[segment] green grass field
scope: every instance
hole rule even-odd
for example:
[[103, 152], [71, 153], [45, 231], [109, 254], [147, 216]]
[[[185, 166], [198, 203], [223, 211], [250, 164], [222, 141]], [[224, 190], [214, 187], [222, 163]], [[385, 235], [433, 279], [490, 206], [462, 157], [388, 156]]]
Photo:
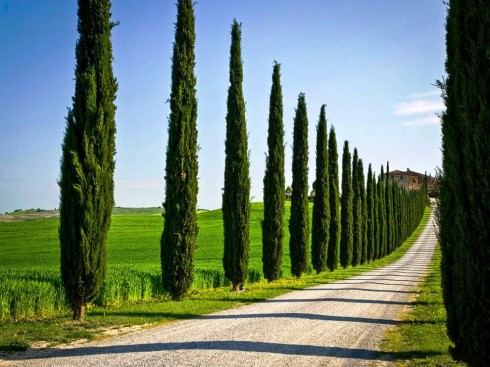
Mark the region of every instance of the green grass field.
[[[160, 208], [145, 208], [138, 210], [123, 208], [115, 208], [111, 226], [108, 237], [107, 252], [107, 264], [110, 270], [113, 265], [135, 267], [142, 269], [149, 269], [160, 268], [160, 238], [163, 228], [163, 220]], [[58, 235], [59, 218], [6, 223], [0, 223], [0, 266], [22, 270], [44, 269], [49, 268], [58, 270], [60, 253]], [[223, 239], [223, 227], [221, 210], [199, 212], [198, 219], [199, 230], [198, 245], [195, 260], [196, 268], [217, 269], [222, 269]], [[251, 261], [250, 266], [261, 270], [261, 233], [260, 222], [263, 216], [263, 203], [253, 203], [251, 213], [250, 238], [251, 244], [250, 253]], [[289, 271], [289, 253], [288, 246], [289, 234], [286, 227], [284, 253], [284, 270]], [[289, 218], [289, 201], [287, 204], [285, 222], [286, 226]]]

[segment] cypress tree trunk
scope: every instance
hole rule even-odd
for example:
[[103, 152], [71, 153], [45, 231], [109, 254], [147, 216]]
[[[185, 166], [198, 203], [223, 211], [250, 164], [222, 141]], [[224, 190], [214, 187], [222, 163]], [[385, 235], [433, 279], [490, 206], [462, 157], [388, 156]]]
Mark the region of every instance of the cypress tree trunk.
[[250, 188], [249, 164], [245, 111], [245, 105], [242, 88], [243, 78], [241, 51], [241, 25], [234, 19], [231, 32], [232, 38], [230, 64], [230, 86], [228, 91], [227, 106], [225, 155], [226, 153], [224, 187], [222, 208], [224, 227], [224, 252], [223, 261], [225, 276], [232, 282], [233, 290], [237, 291], [247, 278], [249, 261]]
[[289, 243], [291, 263], [291, 274], [299, 278], [306, 269], [308, 253], [307, 255], [309, 240], [309, 211], [308, 188], [308, 123], [305, 96], [302, 92], [298, 98], [298, 104], [294, 121], [292, 185], [291, 212], [289, 225], [290, 239]]
[[197, 147], [197, 108], [194, 46], [195, 42], [194, 19], [193, 5], [191, 0], [179, 0], [172, 63], [172, 80], [170, 102], [169, 137], [166, 155], [166, 190], [164, 206], [164, 227], [161, 239], [161, 260], [163, 285], [174, 300], [180, 300], [191, 286], [194, 276], [194, 254], [196, 247], [198, 229], [196, 212], [198, 187], [197, 178], [198, 170]]
[[268, 146], [268, 154], [266, 158], [266, 170], [264, 180], [264, 218], [262, 222], [262, 235], [263, 253], [262, 257], [264, 277], [269, 281], [278, 280], [280, 277], [283, 254], [284, 221], [285, 203], [285, 185], [284, 162], [285, 158], [284, 143], [283, 109], [282, 94], [282, 89], [280, 81], [280, 65], [275, 61], [273, 71], [269, 111]]
[[357, 167], [358, 169], [358, 188], [360, 193], [361, 213], [361, 241], [360, 249], [361, 247], [361, 252], [360, 265], [364, 264], [367, 260], [367, 222], [368, 218], [367, 209], [367, 200], [366, 193], [365, 180], [363, 166], [363, 161], [359, 158]]
[[317, 273], [324, 271], [327, 267], [327, 261], [329, 234], [330, 217], [329, 194], [328, 150], [327, 129], [327, 123], [325, 113], [325, 105], [322, 105], [317, 130], [316, 155], [316, 168], [315, 193], [313, 210], [312, 233], [312, 264]]
[[97, 298], [106, 273], [106, 240], [111, 221], [111, 215], [114, 202], [114, 189], [113, 174], [115, 167], [115, 102], [117, 87], [117, 82], [112, 71], [112, 58], [111, 31], [115, 24], [110, 21], [110, 12], [111, 4], [109, 0], [91, 1], [80, 1], [78, 3], [78, 27], [79, 37], [76, 48], [75, 91], [72, 107], [67, 114], [65, 135], [62, 147], [61, 170], [59, 183], [60, 191], [60, 218], [59, 235], [61, 251], [61, 276], [68, 300], [73, 312], [73, 320], [81, 320], [84, 316], [85, 306]]
[[439, 207], [442, 282], [444, 303], [447, 311], [447, 329], [449, 337], [454, 344], [453, 356], [466, 362], [471, 366], [490, 366], [490, 282], [490, 233], [489, 228], [490, 208], [489, 204], [490, 192], [490, 96], [489, 88], [490, 82], [490, 3], [486, 1], [466, 0], [451, 0], [446, 23], [446, 70], [448, 77], [445, 84], [441, 84], [446, 110], [442, 118], [443, 175], [441, 179]]
[[338, 157], [337, 144], [335, 130], [333, 126], [331, 126], [328, 143], [328, 163], [329, 185], [329, 202], [330, 214], [329, 237], [328, 246], [327, 265], [330, 271], [337, 269], [339, 261], [339, 251], [340, 217], [339, 186]]
[[375, 259], [374, 244], [375, 246], [375, 213], [374, 186], [372, 168], [370, 163], [368, 167], [367, 188], [366, 199], [367, 221], [367, 263]]
[[351, 174], [351, 155], [349, 151], [349, 142], [345, 140], [342, 159], [342, 186], [341, 209], [341, 225], [340, 248], [340, 262], [342, 267], [345, 268], [352, 264], [353, 244], [353, 213], [352, 209], [353, 203], [353, 194]]
[[353, 238], [352, 261], [352, 266], [356, 266], [361, 263], [362, 251], [362, 212], [360, 192], [359, 184], [359, 180], [358, 173], [359, 175], [358, 167], [359, 161], [357, 147], [354, 150], [352, 165], [352, 177], [353, 199]]

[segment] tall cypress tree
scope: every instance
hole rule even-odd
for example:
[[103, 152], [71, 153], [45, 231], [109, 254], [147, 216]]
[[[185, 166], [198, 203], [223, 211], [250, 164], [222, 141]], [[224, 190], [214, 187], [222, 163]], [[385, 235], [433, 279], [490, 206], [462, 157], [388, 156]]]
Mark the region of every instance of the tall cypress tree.
[[380, 228], [379, 236], [380, 234], [379, 243], [379, 258], [382, 258], [387, 255], [387, 233], [386, 214], [385, 183], [385, 179], [383, 166], [381, 166], [381, 173], [378, 180], [378, 188], [379, 210], [379, 230]]
[[262, 236], [263, 252], [262, 256], [263, 268], [264, 277], [270, 281], [279, 280], [283, 256], [284, 219], [285, 205], [285, 185], [284, 162], [285, 158], [284, 143], [283, 109], [282, 90], [280, 79], [280, 65], [276, 61], [273, 68], [272, 85], [270, 97], [269, 113], [268, 142], [268, 154], [266, 158], [266, 170], [264, 180], [264, 218], [262, 222]]
[[367, 219], [368, 221], [366, 189], [365, 178], [364, 173], [363, 162], [360, 158], [357, 165], [358, 171], [358, 188], [360, 193], [361, 211], [361, 246], [361, 252], [360, 265], [364, 264], [367, 260]]
[[478, 0], [450, 0], [446, 24], [446, 70], [448, 77], [442, 86], [446, 110], [442, 119], [443, 174], [440, 189], [440, 238], [442, 254], [442, 280], [444, 301], [447, 312], [447, 330], [450, 338], [454, 343], [453, 356], [465, 361], [471, 366], [490, 366], [490, 353], [488, 347], [490, 339], [490, 232], [488, 228], [490, 188], [490, 143], [490, 55], [490, 2]]
[[374, 218], [374, 239], [373, 256], [373, 260], [376, 260], [380, 258], [381, 230], [380, 216], [381, 210], [381, 206], [379, 195], [378, 184], [376, 179], [376, 175], [373, 171], [373, 178], [372, 176], [373, 181], [372, 185], [373, 189], [374, 205], [373, 204]]
[[234, 292], [238, 291], [248, 275], [249, 255], [250, 189], [249, 163], [244, 99], [243, 94], [243, 68], [241, 54], [241, 25], [234, 19], [231, 33], [232, 39], [230, 53], [230, 86], [228, 90], [226, 123], [225, 164], [225, 173], [222, 209], [224, 226], [224, 250], [223, 263], [226, 277], [232, 282]]
[[374, 254], [375, 236], [375, 207], [373, 175], [372, 170], [371, 164], [368, 165], [368, 171], [366, 197], [367, 224], [367, 262], [369, 262], [375, 258]]
[[338, 157], [337, 144], [335, 130], [331, 125], [328, 142], [328, 164], [329, 186], [329, 200], [330, 216], [329, 235], [327, 261], [327, 265], [330, 271], [334, 270], [338, 267], [339, 259], [339, 251], [340, 219], [339, 184]]
[[60, 218], [59, 235], [61, 251], [61, 276], [68, 300], [73, 311], [73, 320], [83, 320], [85, 307], [97, 297], [106, 273], [106, 243], [114, 200], [114, 187], [113, 174], [115, 167], [115, 102], [118, 81], [113, 77], [111, 31], [114, 26], [110, 19], [111, 2], [108, 0], [86, 1], [78, 0], [78, 27], [79, 37], [76, 47], [75, 90], [72, 107], [67, 114], [65, 134], [62, 149], [60, 184]]
[[389, 162], [387, 162], [387, 171], [385, 177], [386, 180], [384, 188], [385, 188], [385, 208], [386, 220], [385, 218], [386, 224], [386, 249], [387, 247], [386, 255], [392, 252], [392, 203], [391, 190], [391, 186], [389, 178]]
[[359, 160], [357, 148], [355, 148], [354, 151], [352, 163], [352, 178], [353, 200], [353, 238], [352, 261], [352, 266], [360, 265], [362, 254], [362, 212], [360, 191], [358, 174], [359, 174], [358, 168]]
[[289, 225], [290, 239], [289, 245], [291, 262], [291, 273], [298, 278], [306, 270], [307, 260], [307, 253], [309, 241], [309, 212], [308, 189], [308, 123], [305, 96], [302, 92], [298, 98], [298, 104], [294, 121], [292, 176], [292, 184], [291, 213]]
[[198, 172], [197, 143], [197, 108], [194, 45], [195, 45], [194, 16], [192, 0], [179, 0], [172, 63], [172, 80], [170, 102], [170, 111], [168, 131], [169, 135], [166, 156], [166, 172], [165, 179], [166, 183], [164, 209], [164, 227], [161, 238], [161, 262], [163, 286], [170, 294], [173, 299], [180, 300], [191, 286], [194, 276], [194, 253], [196, 248], [198, 228], [196, 211], [198, 186], [197, 178]]
[[342, 187], [341, 206], [341, 225], [340, 248], [340, 262], [342, 267], [345, 268], [352, 264], [353, 244], [353, 212], [352, 208], [353, 204], [353, 198], [351, 162], [351, 155], [349, 149], [349, 145], [348, 141], [345, 141], [343, 150], [342, 163], [342, 179], [341, 183]]
[[315, 193], [313, 210], [312, 233], [312, 264], [317, 273], [324, 271], [327, 267], [327, 261], [329, 234], [330, 217], [329, 192], [328, 152], [327, 123], [325, 113], [326, 106], [322, 104], [317, 131], [316, 154], [316, 168]]

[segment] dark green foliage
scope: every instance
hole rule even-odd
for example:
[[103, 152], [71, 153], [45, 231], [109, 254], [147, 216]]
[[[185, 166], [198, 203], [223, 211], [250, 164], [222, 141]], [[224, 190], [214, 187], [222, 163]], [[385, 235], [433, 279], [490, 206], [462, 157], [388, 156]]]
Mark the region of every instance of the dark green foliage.
[[348, 141], [345, 141], [343, 150], [342, 163], [342, 176], [341, 217], [340, 253], [340, 262], [342, 267], [345, 268], [352, 264], [353, 246], [353, 212], [352, 208], [353, 204], [353, 198], [351, 162], [351, 155], [349, 151], [349, 145]]
[[357, 148], [355, 148], [354, 151], [352, 163], [352, 183], [353, 197], [352, 201], [353, 221], [353, 231], [352, 229], [353, 235], [352, 260], [352, 266], [356, 266], [360, 264], [362, 255], [362, 206], [360, 192], [360, 184], [358, 174], [359, 174], [358, 167], [359, 161]]
[[381, 167], [381, 173], [378, 179], [378, 198], [379, 204], [378, 208], [379, 220], [379, 249], [378, 258], [381, 258], [387, 255], [387, 234], [386, 211], [385, 186], [386, 182], [385, 181], [384, 170], [382, 165]]
[[334, 127], [331, 126], [328, 143], [328, 164], [329, 186], [329, 200], [330, 214], [329, 237], [328, 246], [327, 265], [330, 271], [334, 270], [338, 267], [339, 259], [339, 248], [340, 222], [340, 214], [339, 210], [340, 206], [339, 199], [339, 185], [338, 162], [338, 156], [336, 136]]
[[309, 222], [308, 199], [308, 123], [305, 97], [302, 92], [298, 98], [298, 104], [294, 121], [292, 177], [291, 215], [289, 224], [290, 240], [289, 244], [291, 263], [291, 273], [298, 278], [306, 270], [307, 260], [307, 253], [309, 241]]
[[314, 190], [315, 190], [312, 225], [312, 243], [311, 247], [312, 255], [312, 264], [317, 273], [324, 271], [327, 267], [327, 259], [329, 235], [330, 216], [329, 189], [328, 152], [327, 123], [325, 113], [325, 105], [322, 105], [317, 130], [316, 153], [316, 177]]
[[373, 204], [374, 220], [374, 237], [373, 256], [373, 260], [380, 259], [380, 245], [381, 237], [380, 230], [381, 232], [380, 221], [380, 204], [378, 186], [375, 173], [373, 171], [373, 185], [372, 183], [373, 188], [374, 206]]
[[392, 253], [393, 247], [393, 217], [392, 198], [391, 185], [389, 177], [389, 162], [387, 162], [387, 169], [385, 187], [385, 208], [386, 220], [385, 218], [386, 224], [386, 254]]
[[223, 263], [226, 277], [232, 282], [234, 291], [239, 290], [240, 285], [247, 279], [249, 255], [250, 195], [250, 187], [249, 164], [245, 111], [245, 104], [243, 94], [243, 68], [241, 54], [241, 25], [235, 20], [232, 26], [231, 36], [232, 34], [230, 65], [230, 86], [228, 91], [227, 104], [225, 153], [226, 154], [224, 187], [222, 208], [224, 225], [224, 250]]
[[447, 56], [446, 63], [447, 81], [442, 86], [446, 110], [442, 118], [443, 174], [441, 178], [439, 210], [440, 216], [440, 238], [442, 253], [442, 280], [444, 301], [447, 312], [447, 326], [449, 337], [454, 343], [453, 356], [466, 362], [471, 366], [490, 366], [490, 266], [490, 232], [489, 228], [490, 208], [490, 68], [490, 2], [478, 0], [450, 0], [446, 25], [446, 42]]
[[110, 12], [111, 4], [109, 0], [78, 1], [78, 27], [79, 37], [76, 47], [75, 90], [72, 107], [69, 111], [66, 120], [66, 129], [62, 149], [60, 184], [60, 217], [59, 236], [61, 248], [61, 274], [67, 297], [73, 312], [73, 319], [78, 320], [83, 318], [86, 304], [93, 301], [98, 295], [106, 273], [106, 240], [111, 221], [111, 214], [114, 203], [114, 189], [113, 174], [115, 167], [115, 102], [117, 87], [117, 81], [113, 75], [111, 33], [114, 24], [110, 20]]
[[367, 208], [367, 196], [363, 165], [363, 161], [359, 158], [357, 167], [358, 169], [358, 187], [360, 195], [361, 209], [362, 213], [361, 214], [361, 255], [360, 264], [363, 264], [367, 262]]
[[283, 109], [282, 94], [282, 89], [280, 81], [280, 65], [275, 61], [273, 71], [269, 110], [268, 145], [268, 154], [266, 158], [266, 168], [264, 180], [264, 218], [262, 222], [262, 240], [263, 248], [262, 257], [264, 277], [270, 281], [279, 279], [283, 256], [284, 221], [285, 203], [285, 183], [284, 162], [285, 158], [284, 143]]
[[170, 102], [170, 112], [168, 129], [169, 137], [166, 155], [166, 172], [165, 179], [166, 183], [164, 209], [164, 227], [161, 239], [161, 261], [163, 286], [175, 300], [181, 299], [191, 286], [194, 278], [194, 254], [196, 247], [198, 229], [196, 213], [198, 185], [197, 178], [198, 170], [197, 147], [197, 108], [194, 45], [195, 45], [194, 16], [193, 6], [191, 0], [179, 0], [178, 5], [178, 11], [172, 62], [172, 80]]
[[375, 188], [373, 178], [373, 174], [371, 165], [370, 163], [368, 169], [367, 186], [366, 195], [367, 229], [366, 231], [367, 235], [367, 263], [375, 259], [375, 218]]

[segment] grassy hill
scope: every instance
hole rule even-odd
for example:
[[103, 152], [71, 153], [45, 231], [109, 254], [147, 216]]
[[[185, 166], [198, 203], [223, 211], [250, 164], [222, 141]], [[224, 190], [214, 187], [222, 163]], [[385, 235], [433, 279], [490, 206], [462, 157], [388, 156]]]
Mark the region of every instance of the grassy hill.
[[[107, 250], [108, 254], [107, 263], [109, 267], [116, 265], [136, 267], [140, 269], [155, 268], [160, 268], [160, 238], [163, 228], [163, 219], [161, 215], [162, 208], [114, 208], [111, 227], [108, 236]], [[0, 266], [23, 270], [46, 267], [58, 270], [60, 254], [58, 235], [59, 218], [25, 221], [7, 223], [0, 223]], [[206, 268], [221, 269], [222, 265], [223, 245], [223, 226], [221, 210], [201, 211], [198, 216], [199, 233], [196, 257], [196, 268]], [[250, 235], [251, 243], [251, 267], [261, 268], [261, 231], [260, 222], [263, 216], [263, 203], [252, 203]], [[284, 270], [288, 272], [289, 264], [289, 253], [288, 246], [289, 234], [286, 229], [284, 264]], [[285, 226], [289, 218], [289, 208], [286, 209]]]

